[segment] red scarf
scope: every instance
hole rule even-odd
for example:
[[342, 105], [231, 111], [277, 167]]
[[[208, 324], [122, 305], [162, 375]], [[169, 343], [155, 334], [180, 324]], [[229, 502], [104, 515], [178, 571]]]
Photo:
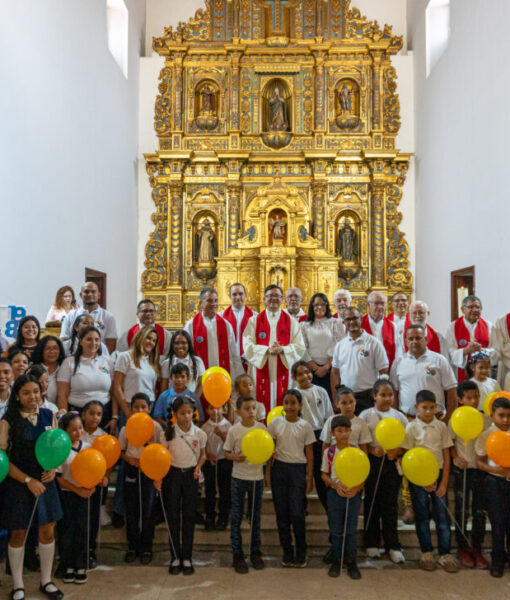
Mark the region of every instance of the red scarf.
[[[242, 339], [243, 333], [249, 319], [253, 314], [253, 310], [245, 306], [244, 314], [241, 322], [240, 329], [240, 338], [239, 343], [240, 351], [241, 357], [243, 353], [243, 341]], [[236, 342], [238, 341], [237, 336], [237, 321], [231, 305], [223, 313], [223, 318], [227, 320], [231, 325], [233, 329]]]
[[[471, 340], [470, 333], [467, 328], [464, 321], [464, 317], [460, 317], [455, 321], [454, 328], [454, 332], [458, 347], [459, 348], [464, 348]], [[477, 323], [474, 332], [474, 341], [480, 343], [483, 348], [487, 348], [489, 344], [489, 329], [487, 324], [481, 317]], [[466, 379], [466, 374], [464, 369], [458, 368], [458, 383]], [[468, 354], [468, 361], [470, 357]]]
[[[208, 342], [207, 329], [203, 320], [202, 314], [200, 311], [193, 319], [192, 325], [193, 335], [193, 345], [195, 354], [199, 356], [203, 361], [206, 369], [210, 366], [217, 366], [208, 364]], [[218, 345], [219, 366], [230, 372], [230, 361], [227, 326], [225, 320], [217, 314], [216, 316], [217, 335], [216, 337]]]
[[[269, 355], [262, 369], [257, 369], [256, 378], [257, 400], [263, 403], [266, 409], [266, 415], [271, 409], [271, 400], [269, 370]], [[270, 334], [270, 325], [266, 313], [266, 309], [257, 315], [256, 322], [256, 344], [260, 345], [269, 346]], [[280, 345], [285, 346], [290, 343], [291, 325], [291, 318], [287, 313], [282, 310], [277, 324], [276, 339]], [[288, 387], [288, 370], [283, 363], [279, 355], [277, 357], [277, 405], [282, 403], [283, 396]]]
[[[389, 366], [390, 370], [395, 357], [396, 348], [395, 345], [395, 328], [392, 322], [388, 317], [383, 317], [382, 334], [383, 343], [389, 362]], [[361, 327], [369, 334], [373, 335], [370, 324], [369, 316], [365, 315], [362, 320]]]
[[[164, 331], [165, 331], [163, 327], [157, 324], [153, 325], [157, 332], [158, 336], [158, 344], [159, 354], [163, 356], [164, 344], [164, 337], [165, 339]], [[128, 347], [130, 346], [133, 339], [135, 335], [140, 329], [140, 325], [138, 324], [129, 329], [127, 336]]]
[[[435, 330], [433, 329], [427, 324], [426, 327], [426, 332], [427, 346], [428, 350], [438, 353], [441, 353], [440, 341], [438, 336]], [[405, 334], [408, 328], [411, 323], [407, 324], [407, 319], [404, 334], [404, 340], [405, 350], [407, 353], [408, 349], [407, 345], [405, 342]]]

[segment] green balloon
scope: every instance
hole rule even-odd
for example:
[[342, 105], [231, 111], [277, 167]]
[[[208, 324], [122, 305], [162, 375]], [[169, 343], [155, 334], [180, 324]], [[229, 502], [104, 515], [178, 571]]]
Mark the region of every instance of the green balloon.
[[5, 479], [8, 473], [9, 469], [9, 460], [7, 456], [4, 452], [0, 450], [0, 483]]
[[49, 429], [38, 437], [35, 447], [35, 454], [38, 461], [42, 468], [47, 471], [58, 467], [66, 460], [70, 453], [71, 449], [71, 441], [67, 433], [59, 429]]

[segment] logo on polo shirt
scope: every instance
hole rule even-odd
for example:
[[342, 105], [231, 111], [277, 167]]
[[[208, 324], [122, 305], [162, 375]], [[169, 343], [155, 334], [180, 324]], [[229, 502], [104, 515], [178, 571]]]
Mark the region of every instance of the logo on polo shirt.
[[99, 366], [99, 370], [103, 373], [108, 374], [109, 372], [107, 368], [103, 366]]
[[459, 342], [459, 346], [462, 347], [466, 346], [468, 343], [468, 341], [464, 339], [461, 339]]
[[201, 336], [198, 336], [197, 335], [196, 340], [198, 343], [202, 343], [204, 340], [205, 339]]
[[433, 376], [436, 374], [436, 370], [432, 367], [429, 366], [425, 366], [425, 371], [427, 375], [429, 375]]
[[194, 440], [192, 441], [192, 445], [194, 448], [198, 447], [199, 442], [197, 441], [199, 440]]
[[370, 353], [368, 353], [370, 352], [362, 347], [361, 347], [359, 351], [360, 356], [363, 357], [368, 357]]
[[104, 324], [100, 321], [95, 321], [95, 327], [100, 330], [104, 329]]
[[264, 332], [260, 332], [259, 334], [259, 338], [261, 339], [265, 339], [266, 337], [266, 333]]

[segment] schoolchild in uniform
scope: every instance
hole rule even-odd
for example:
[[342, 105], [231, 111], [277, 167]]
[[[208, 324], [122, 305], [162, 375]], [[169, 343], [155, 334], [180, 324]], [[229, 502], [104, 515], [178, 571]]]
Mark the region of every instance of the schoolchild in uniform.
[[44, 471], [37, 461], [35, 454], [35, 445], [38, 437], [48, 429], [56, 427], [56, 419], [49, 410], [39, 407], [41, 400], [41, 389], [36, 379], [29, 375], [22, 375], [14, 382], [7, 410], [0, 424], [0, 449], [6, 452], [10, 462], [8, 476], [4, 483], [3, 492], [8, 500], [4, 504], [0, 521], [3, 527], [10, 531], [8, 554], [13, 580], [13, 589], [10, 600], [23, 600], [25, 596], [23, 577], [24, 542], [36, 499], [37, 505], [34, 518], [39, 529], [40, 591], [52, 600], [61, 600], [63, 594], [54, 584], [51, 579], [55, 545], [54, 531], [56, 522], [62, 517], [62, 509], [55, 481], [55, 470]]
[[[198, 500], [198, 484], [202, 474], [201, 469], [206, 459], [205, 450], [208, 435], [193, 423], [196, 405], [188, 395], [178, 396], [169, 408], [166, 431], [161, 434], [160, 443], [167, 447], [172, 457], [172, 464], [169, 472], [162, 482], [154, 482], [155, 488], [163, 491], [163, 500], [168, 517], [170, 532], [170, 546], [171, 560], [168, 573], [176, 575], [181, 572], [185, 575], [193, 575], [192, 553], [196, 511]], [[176, 424], [172, 425], [172, 417], [175, 413]]]

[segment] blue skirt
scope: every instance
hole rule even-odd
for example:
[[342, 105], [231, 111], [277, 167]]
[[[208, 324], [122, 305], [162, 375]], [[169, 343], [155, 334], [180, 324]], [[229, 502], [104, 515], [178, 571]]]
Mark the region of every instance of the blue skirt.
[[[28, 527], [36, 498], [30, 491], [27, 486], [9, 477], [7, 477], [3, 484], [3, 504], [0, 522], [3, 528], [10, 530], [26, 530]], [[57, 488], [56, 480], [45, 485], [46, 491], [40, 495], [37, 504], [37, 508], [34, 516], [33, 525], [37, 527], [58, 521], [63, 515], [62, 507]]]

